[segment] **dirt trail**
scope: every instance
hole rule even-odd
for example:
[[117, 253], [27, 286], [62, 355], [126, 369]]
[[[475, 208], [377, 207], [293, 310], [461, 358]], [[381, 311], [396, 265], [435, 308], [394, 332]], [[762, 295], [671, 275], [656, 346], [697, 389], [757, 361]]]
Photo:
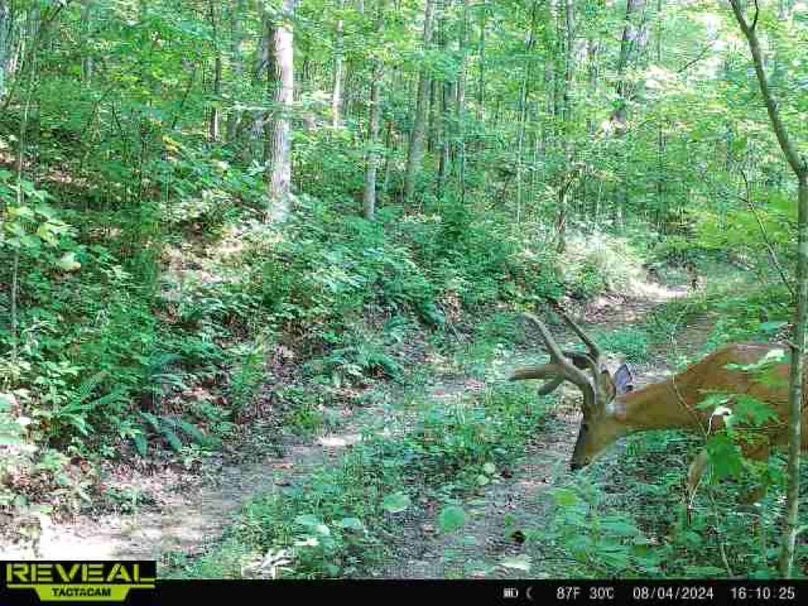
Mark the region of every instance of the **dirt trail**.
[[[442, 536], [435, 532], [433, 520], [414, 519], [409, 522], [404, 540], [388, 568], [379, 575], [388, 578], [481, 578], [542, 577], [542, 571], [553, 571], [552, 562], [530, 562], [527, 550], [523, 548], [524, 530], [539, 527], [547, 518], [551, 501], [549, 491], [568, 473], [568, 465], [580, 422], [579, 395], [576, 390], [565, 386], [552, 413], [536, 431], [536, 436], [522, 461], [510, 473], [508, 479], [502, 478], [487, 487], [475, 498], [462, 503], [469, 519], [461, 530]], [[618, 330], [641, 320], [654, 308], [670, 300], [689, 296], [686, 289], [651, 286], [637, 298], [630, 299], [601, 297], [593, 302], [585, 311], [586, 328]], [[704, 346], [714, 320], [709, 317], [700, 317], [680, 329], [673, 345], [680, 353], [695, 354]], [[667, 366], [670, 350], [664, 358], [655, 356], [647, 363], [635, 368], [639, 385], [655, 381], [672, 369]]]
[[132, 514], [79, 515], [67, 522], [54, 523], [40, 517], [42, 529], [39, 545], [39, 553], [35, 556], [24, 546], [0, 543], [0, 550], [6, 558], [24, 558], [84, 560], [127, 559], [160, 559], [161, 555], [172, 551], [192, 555], [200, 553], [217, 540], [234, 516], [252, 496], [288, 484], [330, 458], [336, 458], [349, 446], [358, 440], [359, 420], [351, 418], [340, 430], [309, 443], [287, 439], [283, 445], [284, 455], [267, 454], [243, 462], [220, 462], [205, 469], [204, 475], [167, 468], [153, 473], [137, 473], [127, 467], [121, 478], [108, 477], [109, 484], [119, 489], [135, 489], [155, 501]]
[[[116, 479], [114, 473], [108, 479], [110, 485], [137, 490], [155, 501], [132, 514], [106, 513], [94, 516], [82, 514], [67, 522], [43, 521], [37, 557], [41, 559], [159, 559], [168, 552], [178, 552], [191, 556], [202, 553], [218, 539], [250, 497], [294, 482], [322, 463], [339, 458], [347, 447], [356, 442], [365, 419], [381, 412], [367, 409], [358, 414], [347, 416], [339, 431], [310, 442], [286, 440], [284, 456], [264, 454], [247, 461], [204, 464], [204, 474], [180, 472], [170, 469], [138, 474], [128, 469]], [[562, 399], [552, 418], [539, 430], [526, 458], [509, 480], [493, 485], [471, 505], [471, 520], [462, 536], [445, 538], [425, 533], [419, 525], [408, 530], [411, 540], [384, 576], [401, 578], [459, 576], [472, 576], [491, 572], [486, 567], [493, 557], [513, 551], [505, 527], [508, 517], [528, 510], [526, 504], [535, 500], [566, 468], [578, 421], [578, 412], [573, 400]], [[615, 329], [642, 318], [652, 307], [671, 299], [686, 296], [686, 291], [649, 285], [640, 297], [630, 299], [601, 297], [588, 307], [585, 319], [600, 328]], [[469, 387], [466, 381], [433, 385], [432, 398], [459, 398]], [[32, 557], [31, 552], [0, 541], [0, 550], [7, 559]], [[460, 568], [452, 563], [451, 554], [456, 555]], [[516, 358], [507, 360], [509, 366], [516, 362]]]

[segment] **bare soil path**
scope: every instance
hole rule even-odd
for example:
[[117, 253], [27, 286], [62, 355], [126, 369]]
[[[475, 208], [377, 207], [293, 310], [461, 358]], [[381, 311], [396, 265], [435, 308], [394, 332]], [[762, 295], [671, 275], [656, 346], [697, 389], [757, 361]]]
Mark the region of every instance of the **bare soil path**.
[[[536, 436], [520, 464], [484, 489], [479, 495], [462, 504], [469, 519], [461, 530], [443, 536], [434, 529], [431, 519], [410, 519], [404, 540], [388, 568], [379, 575], [388, 578], [537, 578], [555, 569], [552, 562], [532, 562], [524, 545], [525, 537], [523, 529], [540, 528], [547, 522], [552, 501], [550, 492], [569, 473], [568, 466], [580, 422], [579, 395], [573, 387], [559, 389], [562, 394], [550, 417], [536, 431]], [[598, 298], [585, 311], [585, 329], [596, 328], [602, 332], [624, 328], [643, 319], [657, 306], [673, 299], [686, 297], [689, 293], [684, 289], [650, 286], [637, 298]], [[673, 348], [680, 354], [695, 355], [701, 350], [710, 334], [714, 318], [702, 315], [681, 328], [662, 352], [653, 352], [650, 361], [635, 369], [639, 385], [655, 381], [671, 371], [668, 361]]]
[[[37, 557], [41, 559], [159, 559], [170, 551], [192, 556], [202, 553], [217, 540], [247, 501], [253, 496], [290, 484], [322, 463], [339, 458], [359, 437], [365, 414], [378, 415], [380, 411], [366, 410], [354, 416], [347, 410], [339, 431], [307, 442], [299, 439], [285, 441], [283, 457], [275, 453], [248, 457], [238, 461], [219, 460], [217, 464], [206, 463], [202, 473], [165, 469], [135, 473], [129, 467], [119, 475], [110, 472], [105, 480], [109, 485], [149, 495], [150, 504], [125, 513], [82, 514], [64, 522], [43, 521]], [[406, 532], [408, 539], [382, 577], [408, 578], [497, 575], [514, 571], [491, 564], [510, 554], [518, 556], [519, 550], [508, 532], [524, 515], [539, 519], [548, 499], [541, 497], [565, 471], [577, 429], [578, 415], [574, 392], [567, 392], [544, 427], [538, 428], [535, 440], [523, 461], [509, 478], [493, 484], [468, 505], [471, 519], [462, 533], [442, 538], [422, 520], [413, 519]], [[686, 290], [652, 286], [633, 299], [601, 297], [589, 306], [584, 320], [602, 330], [612, 330], [637, 321], [659, 304], [687, 295]], [[432, 386], [432, 398], [461, 397], [469, 381], [455, 381]], [[32, 555], [9, 541], [0, 541], [0, 550], [6, 558], [24, 558]], [[706, 327], [695, 327], [693, 342], [702, 344]], [[518, 365], [518, 357], [496, 361], [500, 367]], [[654, 368], [640, 369], [642, 378], [652, 377]]]
[[207, 462], [202, 472], [178, 470], [171, 467], [156, 470], [139, 472], [127, 466], [116, 473], [114, 469], [107, 470], [105, 484], [117, 489], [148, 496], [148, 504], [133, 506], [123, 513], [81, 514], [67, 520], [54, 522], [40, 516], [41, 533], [38, 553], [33, 554], [26, 544], [16, 545], [10, 542], [0, 542], [0, 550], [6, 558], [31, 558], [55, 560], [156, 559], [169, 552], [179, 552], [191, 556], [200, 553], [217, 540], [236, 514], [252, 496], [270, 491], [276, 486], [287, 485], [317, 465], [340, 456], [345, 449], [358, 440], [358, 420], [350, 417], [336, 433], [332, 433], [309, 442], [298, 439], [284, 439], [282, 456], [275, 452], [251, 455], [237, 460], [220, 459], [216, 462]]

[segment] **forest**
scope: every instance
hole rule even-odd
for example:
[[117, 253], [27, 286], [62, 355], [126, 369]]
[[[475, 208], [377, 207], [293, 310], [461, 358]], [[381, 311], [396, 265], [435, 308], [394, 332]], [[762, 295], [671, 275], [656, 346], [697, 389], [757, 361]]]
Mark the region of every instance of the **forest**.
[[808, 474], [800, 453], [808, 448], [805, 365], [808, 318], [808, 1], [793, 0], [0, 0], [0, 551], [6, 559], [156, 559], [161, 579], [807, 578], [808, 574]]

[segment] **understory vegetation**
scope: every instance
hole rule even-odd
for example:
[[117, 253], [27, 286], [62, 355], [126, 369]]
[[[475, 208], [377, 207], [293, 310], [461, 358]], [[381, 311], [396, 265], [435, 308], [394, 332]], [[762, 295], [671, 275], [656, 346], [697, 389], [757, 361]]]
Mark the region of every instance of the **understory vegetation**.
[[[167, 576], [305, 578], [384, 576], [417, 533], [425, 551], [473, 525], [475, 507], [514, 479], [563, 414], [565, 396], [538, 396], [534, 385], [506, 381], [518, 363], [546, 361], [537, 338], [520, 319], [520, 311], [536, 313], [560, 334], [553, 308], [589, 318], [587, 328], [607, 353], [643, 374], [682, 370], [728, 342], [787, 342], [793, 333], [799, 286], [797, 188], [771, 126], [742, 33], [727, 2], [545, 0], [272, 0], [268, 1], [0, 0], [0, 540], [15, 535], [15, 521], [36, 513], [54, 521], [157, 507], [152, 496], [113, 484], [111, 469], [204, 471], [213, 459], [244, 450], [261, 434], [284, 456], [289, 440], [309, 445], [350, 423], [361, 437], [334, 458], [252, 497], [223, 535], [198, 553], [161, 553]], [[673, 431], [629, 435], [597, 463], [574, 475], [547, 459], [556, 473], [508, 518], [497, 553], [455, 563], [456, 576], [613, 577], [776, 577], [790, 484], [783, 451], [760, 463], [742, 456], [743, 429], [730, 427], [705, 437]], [[766, 76], [778, 98], [782, 125], [805, 152], [808, 6], [801, 0], [748, 6], [763, 42]], [[713, 467], [689, 508], [683, 486], [690, 460], [706, 444]], [[804, 479], [792, 576], [808, 576]], [[751, 402], [739, 416], [757, 427], [772, 416], [765, 403]], [[748, 506], [742, 496], [756, 480], [768, 486], [762, 502]], [[612, 314], [634, 305], [637, 313], [626, 321]]]

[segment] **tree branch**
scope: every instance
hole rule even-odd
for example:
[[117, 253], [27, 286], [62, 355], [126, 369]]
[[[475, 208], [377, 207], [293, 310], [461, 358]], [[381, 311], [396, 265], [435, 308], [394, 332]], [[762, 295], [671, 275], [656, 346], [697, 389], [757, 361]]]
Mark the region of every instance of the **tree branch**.
[[751, 192], [751, 186], [746, 175], [744, 170], [739, 171], [744, 182], [745, 192], [746, 196], [738, 196], [741, 200], [745, 202], [757, 222], [761, 236], [769, 254], [770, 260], [777, 271], [783, 283], [791, 295], [794, 300], [796, 297], [796, 293], [786, 275], [780, 263], [773, 245], [769, 237], [764, 224], [752, 199]]
[[738, 23], [748, 43], [751, 53], [754, 67], [763, 99], [777, 139], [788, 163], [798, 178], [804, 178], [808, 171], [808, 164], [802, 161], [793, 142], [789, 137], [779, 111], [777, 102], [769, 85], [763, 66], [762, 52], [755, 30], [757, 23], [759, 12], [756, 0], [755, 1], [756, 10], [754, 19], [751, 27], [746, 20], [740, 5], [740, 0], [728, 0]]

